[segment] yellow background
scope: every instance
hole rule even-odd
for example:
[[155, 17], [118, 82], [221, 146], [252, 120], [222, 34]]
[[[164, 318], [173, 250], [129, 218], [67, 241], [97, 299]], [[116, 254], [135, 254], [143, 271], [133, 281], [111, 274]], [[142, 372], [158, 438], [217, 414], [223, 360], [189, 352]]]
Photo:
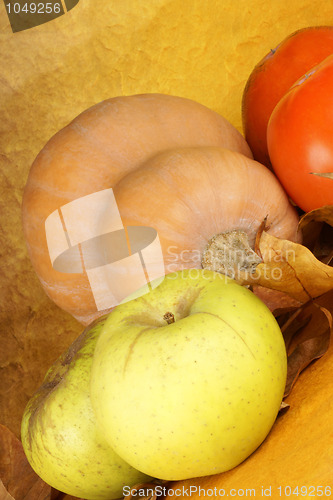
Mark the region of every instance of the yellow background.
[[[50, 302], [42, 290], [28, 260], [21, 228], [21, 199], [30, 166], [36, 155], [51, 136], [87, 107], [112, 96], [151, 92], [167, 93], [192, 98], [222, 114], [241, 131], [241, 98], [245, 83], [254, 65], [283, 39], [297, 29], [313, 25], [333, 24], [332, 2], [314, 0], [81, 0], [79, 4], [66, 14], [46, 24], [18, 33], [12, 33], [3, 2], [0, 3], [0, 271], [1, 340], [0, 357], [0, 422], [19, 435], [20, 418], [27, 399], [40, 383], [47, 368], [78, 334], [82, 328], [77, 322]], [[303, 454], [300, 446], [298, 459]], [[301, 413], [306, 414], [306, 404]], [[273, 467], [267, 458], [268, 467]]]

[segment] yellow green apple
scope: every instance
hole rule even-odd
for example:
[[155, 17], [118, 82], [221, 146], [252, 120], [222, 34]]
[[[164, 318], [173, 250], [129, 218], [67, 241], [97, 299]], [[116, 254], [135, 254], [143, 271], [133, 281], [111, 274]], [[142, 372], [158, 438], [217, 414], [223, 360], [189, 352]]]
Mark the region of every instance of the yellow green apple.
[[219, 473], [237, 466], [257, 448], [266, 437], [275, 421], [283, 396], [287, 369], [285, 345], [279, 326], [269, 309], [249, 290], [223, 275], [211, 271], [194, 269], [168, 274], [160, 285], [148, 293], [120, 305], [112, 311], [106, 321], [96, 345], [91, 374], [91, 400], [99, 425], [108, 443], [125, 461], [146, 474], [165, 480], [176, 480]]
[[89, 385], [92, 359], [97, 339], [105, 322], [104, 316], [85, 330], [71, 346], [48, 371], [42, 385], [32, 397], [25, 410], [22, 421], [21, 436], [24, 450], [28, 460], [35, 471], [43, 480], [58, 490], [81, 498], [95, 500], [109, 500], [123, 497], [123, 488], [147, 481], [147, 476], [133, 468], [117, 455], [105, 440], [96, 423], [90, 400]]

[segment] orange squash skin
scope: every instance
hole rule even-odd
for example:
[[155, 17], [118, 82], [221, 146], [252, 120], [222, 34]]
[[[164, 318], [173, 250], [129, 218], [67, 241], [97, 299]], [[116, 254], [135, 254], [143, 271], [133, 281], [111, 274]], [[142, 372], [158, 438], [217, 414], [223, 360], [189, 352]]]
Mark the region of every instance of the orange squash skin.
[[204, 106], [189, 99], [161, 94], [142, 94], [108, 99], [86, 110], [63, 129], [53, 136], [38, 155], [30, 170], [24, 193], [22, 207], [23, 227], [29, 255], [33, 266], [47, 295], [61, 308], [68, 311], [82, 323], [87, 325], [98, 315], [88, 280], [85, 274], [68, 274], [55, 271], [52, 267], [48, 251], [45, 233], [45, 220], [52, 212], [70, 201], [100, 190], [113, 187], [125, 175], [157, 152], [176, 147], [185, 147], [206, 145], [228, 147], [251, 157], [250, 149], [241, 134], [224, 118]]
[[152, 226], [157, 230], [163, 251], [166, 273], [186, 268], [198, 268], [201, 264], [201, 254], [211, 237], [216, 234], [234, 229], [242, 230], [248, 235], [250, 246], [254, 245], [255, 237], [261, 223], [267, 215], [268, 232], [275, 236], [299, 242], [297, 230], [298, 216], [276, 178], [266, 167], [243, 155], [223, 148], [203, 147], [179, 149], [160, 153], [123, 178], [115, 187], [114, 191], [124, 224], [128, 226]]
[[[241, 134], [224, 118], [204, 106], [188, 99], [160, 94], [148, 94], [108, 99], [85, 111], [52, 138], [38, 155], [31, 168], [24, 193], [22, 209], [24, 233], [31, 262], [47, 295], [60, 307], [71, 314], [85, 326], [106, 311], [97, 311], [86, 273], [69, 274], [56, 271], [52, 268], [45, 235], [45, 221], [49, 215], [63, 205], [86, 195], [112, 187], [125, 227], [133, 219], [137, 225], [142, 225], [135, 213], [136, 200], [132, 192], [133, 182], [142, 195], [143, 182], [145, 195], [140, 202], [151, 215], [150, 225], [160, 232], [163, 214], [156, 210], [148, 195], [150, 182], [155, 183], [158, 164], [144, 181], [142, 177], [145, 166], [139, 175], [140, 179], [130, 182], [130, 187], [125, 187], [131, 175], [136, 179], [135, 171], [159, 153], [174, 149], [210, 147], [232, 149], [243, 157], [250, 159], [252, 155], [248, 146]], [[216, 206], [203, 206], [203, 201], [197, 198], [191, 178], [191, 164], [186, 162], [176, 167], [175, 176], [186, 173], [179, 191], [189, 194], [194, 205], [197, 201], [196, 212], [203, 228], [208, 220], [220, 220], [222, 216], [216, 214]], [[223, 199], [225, 180], [220, 179], [217, 183], [206, 164], [206, 171], [200, 174], [202, 183], [208, 187], [204, 191], [204, 197]], [[279, 234], [285, 237], [295, 238], [296, 216], [292, 208], [286, 203], [286, 219], [290, 218], [292, 229], [281, 230]], [[161, 239], [166, 260], [170, 245], [176, 245], [171, 235], [178, 231], [170, 217], [168, 234]], [[167, 206], [171, 207], [175, 198], [175, 192], [169, 194], [160, 208], [162, 213]], [[258, 185], [263, 181], [256, 177], [256, 189], [250, 196], [257, 198]], [[197, 241], [204, 242], [209, 234], [208, 230]], [[186, 243], [186, 251], [192, 247], [192, 239]], [[159, 198], [163, 201], [162, 188], [159, 184]], [[183, 224], [190, 226], [191, 222], [183, 220]], [[218, 223], [213, 228], [218, 230]]]

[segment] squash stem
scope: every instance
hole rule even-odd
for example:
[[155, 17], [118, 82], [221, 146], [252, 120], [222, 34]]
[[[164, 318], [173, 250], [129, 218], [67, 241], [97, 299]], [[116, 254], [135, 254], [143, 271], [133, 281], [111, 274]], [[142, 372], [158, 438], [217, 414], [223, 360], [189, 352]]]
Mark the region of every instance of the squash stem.
[[243, 230], [231, 230], [213, 236], [208, 242], [203, 252], [201, 263], [203, 268], [224, 274], [235, 279], [245, 272], [250, 274], [254, 273], [258, 264], [263, 261], [260, 257], [251, 247], [249, 243], [248, 236]]

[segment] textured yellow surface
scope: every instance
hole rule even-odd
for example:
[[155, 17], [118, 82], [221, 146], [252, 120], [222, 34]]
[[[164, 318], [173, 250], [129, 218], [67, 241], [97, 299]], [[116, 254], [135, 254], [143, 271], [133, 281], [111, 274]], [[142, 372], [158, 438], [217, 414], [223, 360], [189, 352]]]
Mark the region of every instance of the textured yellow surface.
[[80, 0], [77, 6], [66, 14], [50, 22], [26, 31], [12, 33], [2, 1], [0, 5], [0, 220], [0, 299], [1, 329], [0, 370], [0, 420], [18, 435], [21, 415], [27, 399], [39, 384], [47, 368], [82, 329], [78, 323], [51, 303], [42, 290], [28, 259], [22, 234], [20, 206], [23, 190], [32, 161], [48, 139], [85, 108], [108, 97], [147, 92], [161, 92], [192, 98], [222, 114], [241, 130], [241, 96], [247, 77], [258, 60], [290, 33], [302, 27], [333, 23], [332, 3], [315, 0], [146, 0]]
[[[282, 498], [296, 498], [297, 486], [299, 494], [297, 498], [308, 498], [320, 496], [327, 498], [333, 494], [332, 477], [333, 435], [332, 425], [333, 413], [333, 402], [332, 398], [333, 388], [332, 376], [333, 362], [333, 347], [326, 355], [308, 368], [300, 377], [291, 394], [285, 401], [291, 405], [289, 410], [278, 418], [271, 432], [259, 449], [244, 462], [232, 470], [219, 475], [179, 482], [174, 485], [174, 489], [178, 488], [181, 494], [177, 498], [187, 498], [186, 494], [192, 486], [193, 500], [209, 496], [209, 490], [226, 491], [224, 496], [265, 498], [262, 487], [266, 490], [266, 495], [275, 500]], [[176, 497], [170, 493], [170, 499]], [[202, 489], [200, 495], [199, 485]]]

